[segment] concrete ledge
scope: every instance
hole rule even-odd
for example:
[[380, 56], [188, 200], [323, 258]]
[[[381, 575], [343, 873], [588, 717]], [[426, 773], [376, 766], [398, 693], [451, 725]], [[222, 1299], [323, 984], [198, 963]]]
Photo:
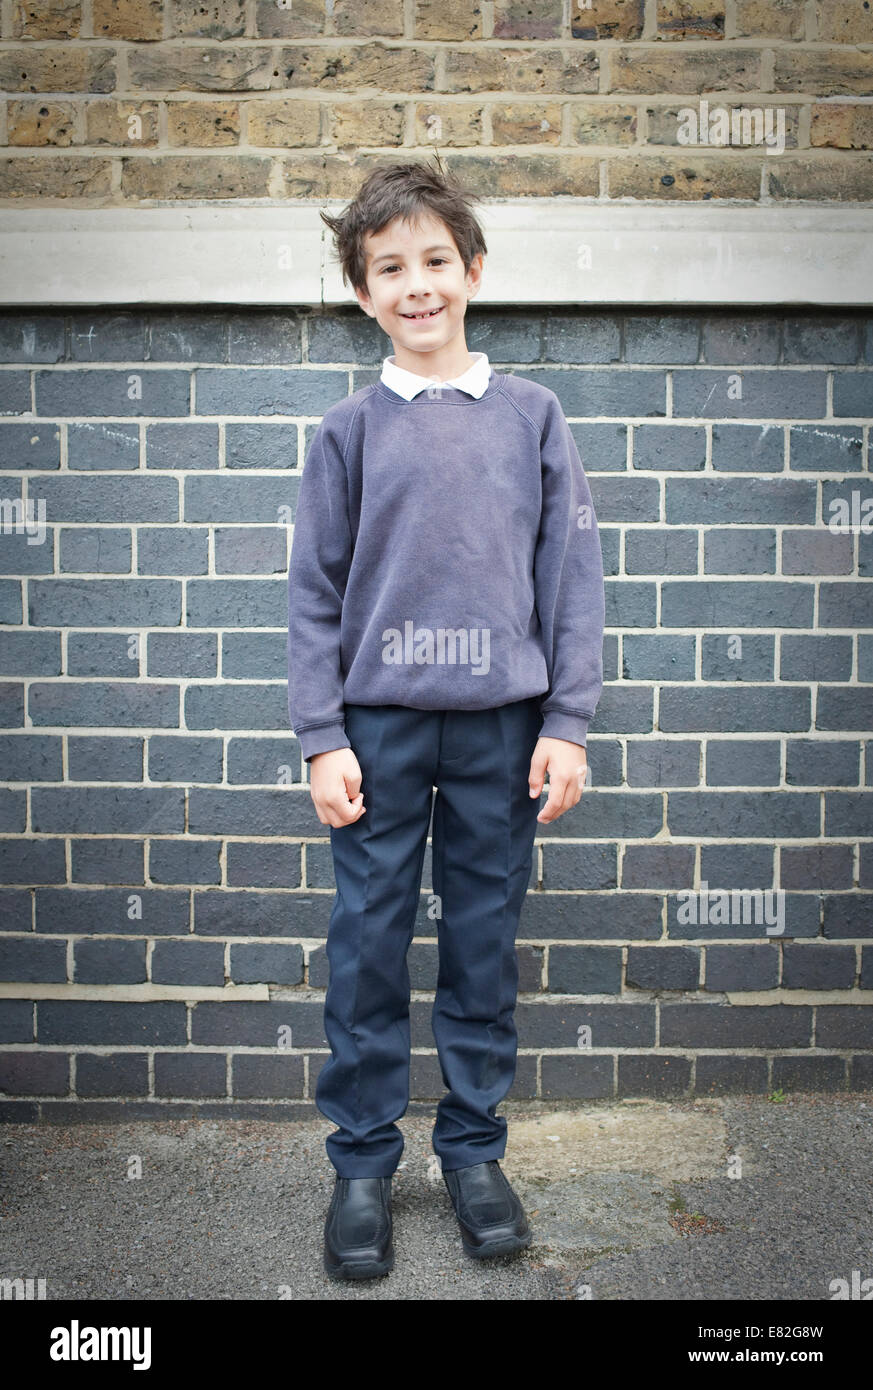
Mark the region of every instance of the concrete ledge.
[[[490, 249], [479, 304], [798, 305], [873, 305], [873, 208], [835, 204], [748, 205], [623, 203], [564, 198], [483, 203], [477, 207]], [[268, 206], [225, 205], [87, 209], [0, 209], [0, 304], [29, 306], [144, 304], [340, 305], [357, 303], [333, 259], [332, 237], [318, 215], [320, 208], [338, 210], [344, 201]]]
[[226, 1002], [255, 1001], [270, 1001], [269, 986], [265, 984], [231, 985], [220, 987], [177, 985], [161, 985], [149, 983], [124, 985], [13, 983], [0, 983], [0, 998], [36, 1000], [44, 999], [101, 1001], [119, 1003], [176, 1000], [186, 1002], [217, 1001]]

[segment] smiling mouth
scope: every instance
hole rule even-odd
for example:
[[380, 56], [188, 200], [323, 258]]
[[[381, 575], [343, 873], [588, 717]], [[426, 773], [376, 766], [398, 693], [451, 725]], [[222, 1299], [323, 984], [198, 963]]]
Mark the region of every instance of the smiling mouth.
[[423, 321], [434, 318], [442, 311], [445, 306], [441, 306], [437, 309], [411, 314], [404, 313], [400, 315], [410, 321]]

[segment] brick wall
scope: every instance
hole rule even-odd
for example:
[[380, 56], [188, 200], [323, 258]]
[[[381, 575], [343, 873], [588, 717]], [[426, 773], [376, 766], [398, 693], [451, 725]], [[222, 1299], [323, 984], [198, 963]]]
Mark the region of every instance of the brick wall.
[[[438, 147], [484, 197], [571, 196], [602, 199], [871, 200], [873, 187], [873, 5], [861, 0], [546, 0], [531, 5], [502, 0], [476, 5], [437, 0], [335, 0], [331, 6], [293, 0], [2, 0], [0, 34], [0, 204], [74, 199], [95, 206], [168, 200], [346, 198], [371, 162]], [[760, 110], [760, 132], [717, 134], [709, 118], [720, 105], [726, 112]], [[762, 138], [766, 115], [784, 135], [768, 148]], [[694, 144], [681, 112], [690, 107], [698, 124]]]
[[[317, 1071], [328, 1052], [321, 1021], [333, 879], [328, 834], [315, 815], [286, 710], [286, 569], [300, 469], [319, 418], [329, 405], [377, 376], [389, 340], [360, 310], [92, 311], [0, 316], [0, 468], [0, 709], [0, 1118], [187, 1113], [311, 1113]], [[873, 316], [867, 313], [509, 311], [470, 308], [468, 342], [502, 368], [542, 381], [559, 394], [589, 476], [602, 532], [607, 578], [606, 684], [588, 742], [593, 781], [577, 806], [540, 834], [520, 931], [519, 1065], [512, 1097], [566, 1098], [873, 1086], [873, 798], [868, 737], [873, 711], [869, 423], [873, 410]], [[428, 853], [412, 950], [413, 1096], [422, 1102], [443, 1092], [429, 1022], [437, 962]], [[730, 901], [727, 922], [683, 894], [748, 889], [760, 898]]]

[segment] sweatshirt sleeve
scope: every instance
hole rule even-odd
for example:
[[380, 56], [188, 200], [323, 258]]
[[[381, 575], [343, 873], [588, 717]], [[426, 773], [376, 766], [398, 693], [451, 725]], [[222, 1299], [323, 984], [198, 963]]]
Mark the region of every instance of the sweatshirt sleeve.
[[351, 746], [345, 731], [340, 643], [342, 605], [353, 551], [348, 500], [348, 478], [342, 454], [331, 428], [323, 418], [311, 443], [300, 480], [288, 576], [288, 707], [290, 722], [305, 761], [322, 752]]
[[550, 407], [540, 443], [542, 479], [542, 512], [534, 562], [535, 597], [550, 685], [540, 704], [544, 722], [539, 737], [552, 737], [586, 745], [588, 727], [603, 687], [602, 649], [605, 612], [602, 552], [590, 489], [573, 436], [556, 395]]

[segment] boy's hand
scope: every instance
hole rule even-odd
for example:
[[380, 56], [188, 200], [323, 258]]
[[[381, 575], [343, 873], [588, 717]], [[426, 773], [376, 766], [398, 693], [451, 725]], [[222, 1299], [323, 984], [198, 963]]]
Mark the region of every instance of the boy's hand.
[[587, 768], [587, 752], [584, 746], [570, 741], [542, 736], [537, 743], [532, 757], [529, 778], [530, 795], [539, 797], [543, 789], [546, 771], [549, 776], [549, 789], [547, 802], [536, 817], [538, 822], [551, 822], [578, 803], [584, 787]]
[[356, 821], [364, 813], [363, 794], [360, 790], [362, 778], [361, 768], [355, 755], [351, 748], [342, 748], [316, 754], [310, 760], [310, 781], [311, 795], [320, 823], [338, 828]]

